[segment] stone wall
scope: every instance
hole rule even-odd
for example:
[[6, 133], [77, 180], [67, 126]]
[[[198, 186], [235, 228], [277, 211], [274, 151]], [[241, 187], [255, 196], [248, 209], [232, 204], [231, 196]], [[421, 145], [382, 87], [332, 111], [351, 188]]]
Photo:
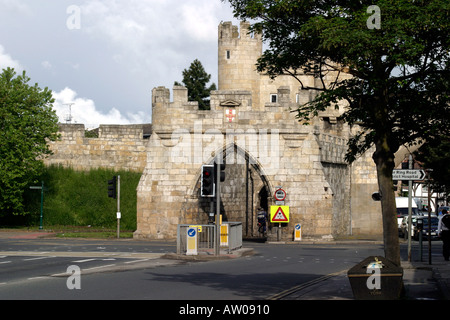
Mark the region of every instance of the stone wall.
[[[290, 206], [291, 224], [283, 229], [283, 238], [290, 239], [293, 233], [293, 223], [300, 222], [304, 227], [304, 235], [309, 236], [327, 237], [333, 234], [333, 192], [325, 174], [321, 160], [321, 149], [314, 132], [314, 126], [301, 126], [289, 110], [292, 106], [289, 89], [282, 88], [277, 91], [281, 102], [274, 104], [266, 104], [263, 111], [253, 110], [251, 103], [251, 93], [246, 91], [216, 91], [211, 94], [211, 111], [201, 111], [196, 104], [187, 101], [187, 89], [175, 86], [173, 101], [170, 100], [170, 90], [160, 87], [153, 90], [153, 133], [149, 143], [147, 165], [138, 188], [138, 229], [134, 235], [138, 238], [167, 239], [175, 237], [177, 224], [204, 222], [206, 215], [200, 216], [197, 209], [203, 200], [199, 198], [199, 182], [202, 164], [211, 164], [217, 154], [226, 159], [227, 167], [245, 163], [233, 163], [233, 156], [228, 154], [233, 150], [240, 150], [250, 162], [254, 171], [253, 176], [258, 186], [252, 195], [253, 200], [257, 198], [262, 186], [266, 186], [271, 196], [277, 186], [282, 186], [289, 193], [285, 204]], [[237, 173], [228, 175], [224, 188], [224, 206], [234, 220], [244, 216], [245, 201], [238, 200], [229, 194], [242, 194], [242, 176], [245, 172], [242, 167], [233, 167], [234, 172], [241, 172], [241, 178]], [[233, 198], [234, 203], [228, 203], [226, 198]], [[233, 120], [226, 116], [234, 113]], [[270, 205], [274, 204], [270, 197]]]
[[115, 170], [119, 170], [123, 169], [133, 171], [142, 172], [147, 164], [147, 156], [146, 152], [148, 140], [144, 138], [144, 133], [149, 133], [148, 125], [101, 125], [98, 130], [98, 138], [86, 138], [85, 133], [85, 128], [83, 124], [60, 124], [60, 128], [61, 140], [54, 142], [50, 142], [50, 147], [53, 153], [53, 155], [44, 160], [46, 165], [60, 165], [78, 170], [89, 170], [93, 168], [105, 168]]
[[372, 148], [354, 162], [351, 167], [351, 173], [353, 181], [350, 192], [352, 219], [352, 234], [359, 235], [366, 235], [374, 237], [380, 237], [382, 228], [381, 202], [372, 201], [371, 195], [379, 190], [378, 186], [378, 182], [375, 164], [372, 157], [375, 148]]
[[[224, 219], [243, 222], [244, 236], [256, 236], [256, 208], [263, 204], [270, 206], [275, 204], [272, 196], [279, 185], [288, 193], [284, 204], [290, 207], [290, 222], [281, 228], [281, 240], [292, 240], [294, 224], [301, 223], [304, 237], [326, 238], [378, 236], [382, 235], [380, 204], [371, 200], [371, 194], [378, 189], [375, 167], [370, 150], [351, 165], [345, 162], [345, 155], [352, 130], [338, 118], [345, 105], [320, 112], [308, 126], [299, 123], [294, 111], [300, 103], [310, 102], [316, 93], [311, 90], [302, 90], [298, 81], [286, 75], [282, 75], [273, 80], [268, 75], [256, 72], [255, 62], [262, 52], [261, 35], [248, 35], [248, 23], [242, 23], [240, 31], [228, 21], [219, 25], [219, 90], [212, 92], [210, 99], [211, 110], [198, 110], [198, 103], [188, 101], [187, 88], [174, 86], [172, 97], [169, 89], [164, 87], [154, 88], [152, 92], [152, 127], [150, 132], [147, 125], [115, 126], [100, 126], [97, 138], [86, 138], [84, 125], [60, 125], [62, 140], [50, 144], [55, 154], [46, 160], [46, 165], [57, 164], [81, 170], [96, 168], [126, 169], [143, 173], [137, 189], [137, 228], [134, 238], [153, 239], [175, 239], [178, 224], [207, 224], [211, 210], [209, 199], [200, 197], [201, 166], [205, 164], [212, 164], [215, 158], [226, 159], [226, 181], [222, 184], [221, 209]], [[304, 74], [298, 76], [305, 86], [314, 86], [318, 80]], [[278, 224], [270, 224], [268, 239], [278, 239]], [[332, 82], [337, 74], [329, 73], [326, 83]]]

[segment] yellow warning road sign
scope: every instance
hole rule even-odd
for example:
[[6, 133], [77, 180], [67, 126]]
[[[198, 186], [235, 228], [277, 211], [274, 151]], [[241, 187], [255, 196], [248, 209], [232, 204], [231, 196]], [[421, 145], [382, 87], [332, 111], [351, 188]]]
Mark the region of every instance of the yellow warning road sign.
[[270, 222], [273, 223], [288, 223], [289, 221], [289, 206], [271, 206], [270, 211]]

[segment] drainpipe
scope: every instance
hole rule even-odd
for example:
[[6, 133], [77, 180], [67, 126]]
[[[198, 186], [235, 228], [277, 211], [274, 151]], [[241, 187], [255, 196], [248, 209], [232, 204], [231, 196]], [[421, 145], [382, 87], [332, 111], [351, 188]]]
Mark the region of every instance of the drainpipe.
[[249, 222], [248, 217], [249, 209], [248, 202], [249, 198], [248, 194], [249, 190], [249, 184], [248, 186], [249, 176], [248, 172], [249, 166], [249, 160], [247, 157], [246, 162], [246, 216], [245, 214], [246, 220], [246, 236], [248, 236], [249, 230], [248, 231]]

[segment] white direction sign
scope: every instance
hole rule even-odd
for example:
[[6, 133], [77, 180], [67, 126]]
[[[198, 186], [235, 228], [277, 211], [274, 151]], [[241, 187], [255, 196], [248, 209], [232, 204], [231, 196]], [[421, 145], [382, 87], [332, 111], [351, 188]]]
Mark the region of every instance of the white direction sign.
[[424, 179], [426, 175], [426, 174], [424, 170], [416, 169], [417, 170], [412, 169], [408, 170], [409, 169], [404, 169], [400, 170], [393, 170], [393, 180], [417, 180], [419, 181]]

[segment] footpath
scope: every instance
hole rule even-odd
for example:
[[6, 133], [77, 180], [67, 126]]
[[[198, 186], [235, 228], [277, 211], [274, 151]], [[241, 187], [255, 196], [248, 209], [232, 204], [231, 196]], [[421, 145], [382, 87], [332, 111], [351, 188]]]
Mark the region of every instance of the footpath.
[[[408, 300], [450, 300], [450, 262], [445, 260], [441, 257], [433, 256], [430, 265], [427, 254], [423, 254], [423, 261], [402, 261], [403, 275], [403, 281], [405, 288], [405, 296], [401, 299]], [[306, 283], [285, 292], [273, 299], [294, 300], [354, 300], [351, 286], [346, 271], [338, 273], [324, 276], [308, 283]], [[11, 231], [0, 231], [0, 239], [35, 239], [53, 237], [54, 233], [41, 232]], [[220, 259], [231, 259], [252, 254], [252, 249], [244, 248], [221, 256]], [[175, 259], [179, 258], [190, 259], [187, 257], [177, 257], [174, 255], [165, 257]], [[211, 255], [209, 259], [215, 259]], [[198, 257], [192, 257], [192, 259], [198, 259]]]
[[[422, 261], [401, 261], [401, 265], [403, 272], [404, 296], [400, 299], [407, 300], [450, 300], [450, 262], [441, 257], [432, 256], [431, 265], [428, 260], [428, 255], [423, 252]], [[347, 273], [348, 270], [345, 271], [330, 275], [324, 276], [318, 279], [302, 285], [283, 296], [282, 300], [355, 300]], [[340, 241], [340, 243], [347, 243], [352, 241]], [[353, 241], [355, 244], [359, 241]]]
[[[449, 283], [450, 266], [448, 262], [443, 260], [434, 262], [430, 265], [424, 262], [414, 262], [402, 261], [403, 273], [403, 281], [405, 288], [405, 296], [401, 299], [408, 300], [449, 300], [450, 296], [449, 291]], [[322, 281], [317, 281], [309, 286], [306, 284], [302, 289], [282, 298], [285, 300], [354, 300], [351, 286], [346, 272], [328, 277]]]

